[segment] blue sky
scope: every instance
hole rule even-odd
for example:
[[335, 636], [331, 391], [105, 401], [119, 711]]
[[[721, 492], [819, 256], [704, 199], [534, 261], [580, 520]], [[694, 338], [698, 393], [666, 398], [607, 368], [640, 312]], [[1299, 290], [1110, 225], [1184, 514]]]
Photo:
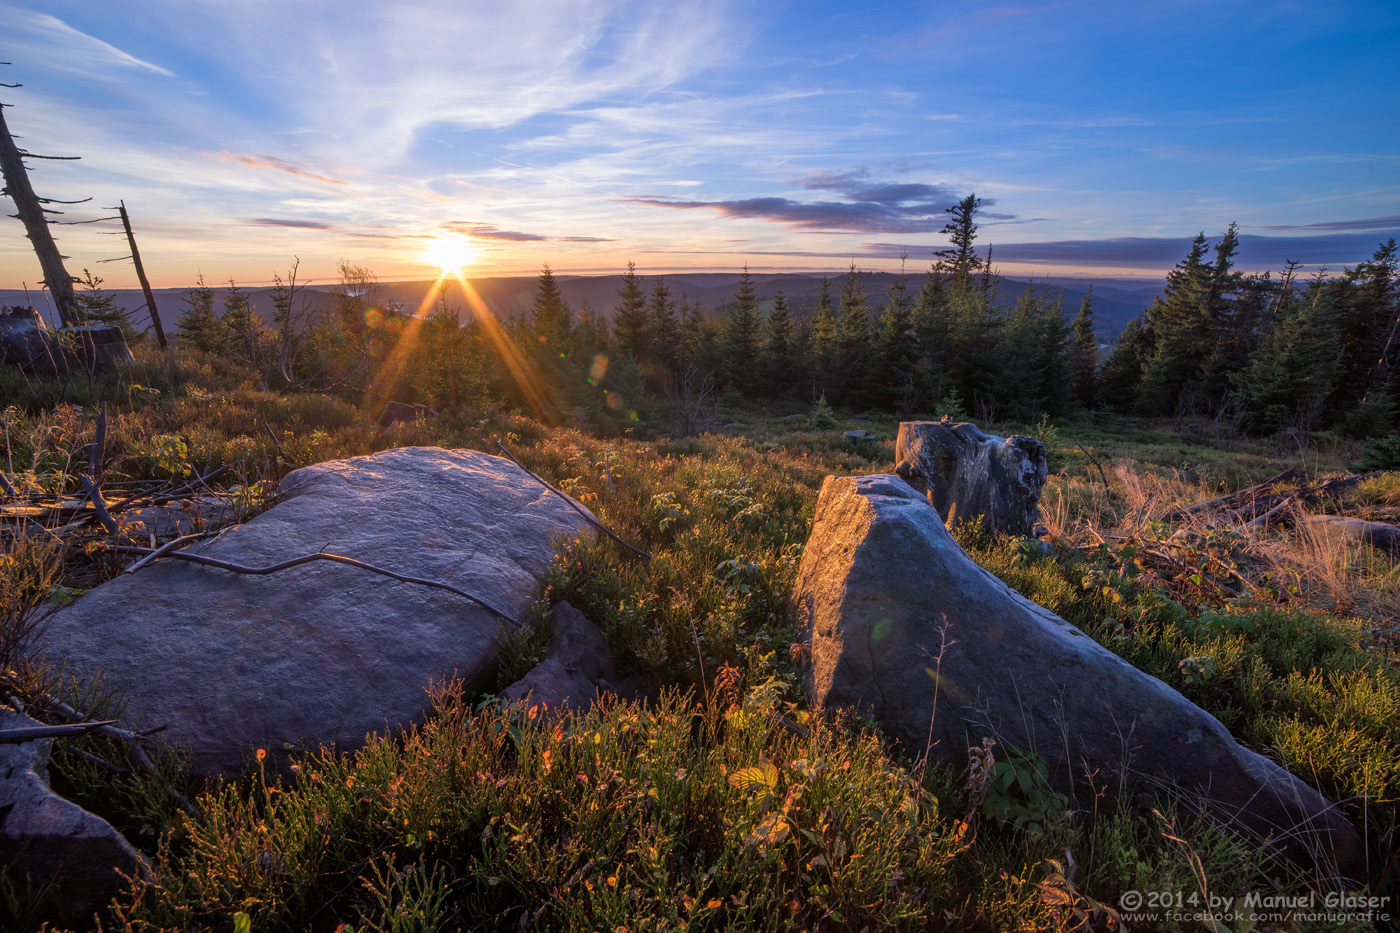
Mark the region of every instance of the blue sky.
[[[393, 279], [433, 274], [420, 255], [441, 236], [472, 249], [475, 274], [617, 271], [631, 258], [644, 273], [689, 269], [842, 270], [852, 260], [864, 268], [926, 268], [949, 205], [971, 191], [984, 198], [980, 244], [994, 243], [996, 263], [1008, 274], [1158, 275], [1172, 264], [1195, 233], [1219, 234], [1233, 220], [1249, 235], [1243, 265], [1277, 269], [1286, 257], [1335, 268], [1358, 261], [1400, 230], [1400, 12], [1395, 2], [1054, 2], [999, 6], [976, 3], [684, 3], [523, 0], [514, 3], [206, 0], [0, 0], [0, 79], [25, 85], [0, 91], [10, 129], [36, 152], [83, 156], [81, 162], [36, 164], [32, 180], [42, 196], [95, 199], [70, 210], [73, 220], [104, 215], [97, 207], [125, 199], [156, 285], [187, 285], [199, 272], [214, 281], [262, 282], [300, 256], [303, 274], [325, 282], [343, 257]], [[125, 250], [97, 224], [57, 230], [73, 269], [91, 265], [115, 285], [132, 284], [126, 264], [93, 265]], [[19, 222], [0, 217], [0, 288], [40, 277]]]

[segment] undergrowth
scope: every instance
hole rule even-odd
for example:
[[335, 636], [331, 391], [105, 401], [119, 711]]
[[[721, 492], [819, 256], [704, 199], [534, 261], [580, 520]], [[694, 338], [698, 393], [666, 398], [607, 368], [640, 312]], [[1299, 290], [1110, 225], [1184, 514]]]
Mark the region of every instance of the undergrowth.
[[[400, 735], [378, 736], [354, 756], [303, 755], [281, 774], [260, 758], [246, 779], [199, 786], [169, 760], [158, 775], [117, 774], [92, 759], [127, 768], [121, 750], [95, 738], [58, 744], [53, 767], [55, 786], [111, 820], [154, 857], [155, 876], [136, 883], [101, 922], [108, 930], [793, 929], [1114, 929], [1125, 890], [1301, 892], [1314, 882], [1168, 798], [1101, 797], [1075, 810], [1037, 783], [1034, 756], [993, 748], [986, 777], [964, 769], [963, 760], [921, 769], [864, 722], [810, 716], [802, 690], [804, 649], [787, 607], [823, 477], [891, 470], [895, 422], [877, 418], [872, 445], [843, 440], [848, 425], [743, 412], [743, 435], [606, 439], [545, 425], [486, 403], [383, 431], [368, 413], [332, 397], [267, 394], [217, 361], [190, 355], [107, 384], [109, 478], [166, 478], [176, 437], [192, 470], [237, 461], [245, 485], [307, 463], [414, 444], [495, 450], [496, 440], [654, 559], [636, 560], [601, 536], [566, 543], [548, 572], [539, 606], [566, 599], [601, 628], [623, 667], [649, 684], [656, 703], [612, 703], [553, 724], [441, 684], [426, 722]], [[976, 561], [1221, 719], [1239, 737], [1341, 802], [1377, 854], [1394, 851], [1400, 799], [1400, 684], [1394, 655], [1369, 622], [1317, 602], [1308, 584], [1245, 598], [1158, 578], [1117, 549], [1060, 547], [1048, 556], [964, 525], [959, 539]], [[1048, 486], [1043, 515], [1057, 541], [1085, 526], [1143, 533], [1163, 511], [1278, 472], [1263, 452], [1224, 453], [1134, 427], [1038, 424], [1065, 469]], [[71, 495], [93, 437], [95, 399], [82, 384], [49, 406], [14, 404], [4, 410], [8, 473], [23, 484]], [[42, 535], [12, 545], [6, 626], [16, 644], [84, 558], [43, 550]], [[120, 699], [32, 668], [31, 693], [62, 688], [95, 711], [114, 710]], [[511, 646], [518, 674], [545, 650], [539, 635]], [[167, 787], [199, 795], [203, 823], [186, 816]], [[1076, 435], [1106, 468], [1102, 475], [1076, 447]], [[1378, 508], [1391, 500], [1389, 485], [1369, 490]], [[1367, 581], [1394, 572], [1374, 563]]]

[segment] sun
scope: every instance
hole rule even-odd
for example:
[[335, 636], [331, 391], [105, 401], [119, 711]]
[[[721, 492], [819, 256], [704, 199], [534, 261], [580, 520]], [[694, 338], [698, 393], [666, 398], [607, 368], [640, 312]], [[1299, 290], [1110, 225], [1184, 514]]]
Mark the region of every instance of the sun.
[[466, 265], [473, 263], [476, 259], [476, 251], [465, 237], [455, 236], [439, 236], [432, 241], [421, 255], [422, 260], [439, 268], [444, 274], [456, 272]]

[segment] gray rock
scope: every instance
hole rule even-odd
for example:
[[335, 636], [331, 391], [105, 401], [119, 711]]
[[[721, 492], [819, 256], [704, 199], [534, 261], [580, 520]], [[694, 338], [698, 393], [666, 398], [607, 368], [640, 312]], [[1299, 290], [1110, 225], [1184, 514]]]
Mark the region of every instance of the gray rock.
[[856, 430], [852, 431], [844, 432], [843, 437], [850, 442], [857, 444], [867, 444], [872, 443], [878, 440], [877, 435], [867, 430]]
[[544, 660], [522, 678], [500, 693], [508, 701], [524, 701], [528, 707], [542, 706], [550, 712], [585, 711], [603, 694], [619, 692], [612, 682], [616, 676], [616, 664], [599, 630], [575, 608], [566, 603], [559, 603], [552, 610], [554, 629], [552, 645]]
[[798, 611], [811, 641], [810, 696], [820, 707], [861, 707], [914, 753], [922, 753], [931, 735], [933, 756], [963, 766], [968, 748], [989, 737], [1033, 751], [1046, 759], [1054, 785], [1071, 793], [1083, 792], [1086, 772], [1096, 772], [1096, 787], [1116, 789], [1120, 777], [1157, 786], [1174, 786], [1259, 838], [1292, 839], [1291, 857], [1351, 858], [1358, 845], [1354, 831], [1338, 811], [1311, 788], [1269, 760], [1240, 746], [1220, 722], [1158, 679], [1142, 673], [1057, 616], [1020, 596], [964, 555], [926, 499], [896, 475], [827, 478], [821, 490], [812, 532], [804, 551], [795, 592]]
[[928, 494], [938, 513], [955, 526], [981, 515], [986, 529], [993, 533], [1024, 537], [1033, 535], [1040, 495], [1048, 474], [1045, 446], [1035, 438], [1018, 434], [1004, 438], [983, 433], [972, 423], [955, 423], [945, 418], [941, 421], [901, 422], [896, 443], [896, 472], [918, 491]]
[[[67, 659], [69, 672], [83, 676], [102, 669], [110, 682], [128, 688], [127, 720], [143, 727], [168, 724], [170, 740], [190, 746], [199, 773], [235, 773], [251, 749], [330, 743], [356, 748], [367, 733], [410, 722], [425, 710], [429, 683], [457, 675], [474, 688], [493, 677], [499, 658], [499, 635], [509, 623], [455, 594], [321, 561], [267, 576], [247, 576], [177, 561], [164, 561], [102, 585], [53, 616], [46, 631], [50, 656]], [[283, 479], [286, 501], [190, 551], [248, 566], [264, 566], [321, 550], [359, 559], [406, 575], [444, 582], [477, 596], [517, 619], [524, 617], [557, 542], [586, 529], [582, 516], [509, 461], [476, 451], [406, 448], [302, 468]]]
[[[20, 744], [0, 745], [0, 866], [5, 866], [9, 881], [23, 891], [27, 883], [36, 894], [47, 885], [49, 894], [42, 904], [51, 920], [66, 925], [86, 925], [125, 885], [122, 875], [133, 876], [146, 870], [145, 860], [108, 822], [52, 792], [46, 769], [53, 739], [40, 739]], [[37, 727], [41, 724], [8, 708], [0, 707], [0, 730]]]
[[728, 429], [743, 429], [748, 427], [747, 423], [735, 422], [731, 422], [723, 425], [723, 428]]

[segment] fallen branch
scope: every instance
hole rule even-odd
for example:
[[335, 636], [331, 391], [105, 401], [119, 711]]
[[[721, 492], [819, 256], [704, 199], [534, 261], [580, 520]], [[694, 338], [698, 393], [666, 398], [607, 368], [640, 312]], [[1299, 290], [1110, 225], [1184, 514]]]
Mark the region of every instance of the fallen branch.
[[1109, 483], [1106, 477], [1105, 471], [1099, 461], [1095, 458], [1075, 439], [1074, 444], [1097, 468], [1105, 489], [1109, 488]]
[[292, 462], [287, 456], [279, 440], [268, 422], [264, 420], [264, 426], [269, 436], [272, 440], [282, 460], [290, 466], [293, 466]]
[[96, 481], [100, 480], [101, 465], [105, 448], [106, 422], [106, 403], [104, 399], [96, 424], [95, 438], [89, 459], [87, 474]]
[[56, 738], [83, 735], [102, 726], [111, 726], [116, 724], [116, 720], [99, 722], [90, 722], [52, 726], [43, 725], [39, 726], [0, 730], [0, 744], [18, 744], [45, 738]]
[[[144, 772], [153, 775], [159, 774], [159, 769], [139, 744], [139, 740], [149, 733], [138, 733], [123, 729], [111, 724], [97, 724], [93, 730], [102, 735], [126, 743], [133, 762]], [[180, 804], [181, 808], [198, 822], [204, 822], [203, 812], [176, 788], [168, 783], [164, 786], [168, 794]], [[44, 700], [54, 709], [66, 716], [76, 719], [84, 719], [88, 718], [71, 706], [51, 696], [45, 696]]]
[[580, 506], [570, 497], [535, 473], [527, 468], [498, 441], [497, 445], [508, 458], [518, 467], [560, 497], [575, 511], [583, 517], [586, 521], [633, 553], [648, 560], [653, 559], [653, 555], [632, 545], [607, 528]]
[[1202, 513], [1209, 513], [1242, 506], [1246, 501], [1253, 501], [1261, 493], [1277, 484], [1295, 479], [1300, 475], [1298, 469], [1290, 467], [1274, 477], [1254, 486], [1192, 505], [1174, 510], [1162, 516], [1162, 521], [1179, 522], [1188, 517]]
[[115, 534], [117, 530], [117, 523], [108, 510], [106, 503], [96, 482], [90, 477], [84, 474], [80, 478], [89, 499], [92, 503], [99, 521], [109, 534]]
[[1273, 523], [1276, 517], [1281, 515], [1283, 511], [1295, 501], [1299, 499], [1304, 493], [1300, 491], [1286, 496], [1276, 505], [1263, 514], [1246, 522], [1241, 526], [1246, 528], [1262, 525], [1267, 526]]
[[[294, 567], [321, 560], [347, 565], [403, 582], [447, 591], [473, 602], [502, 619], [520, 627], [525, 627], [520, 621], [476, 596], [446, 583], [403, 575], [350, 557], [327, 553], [322, 551], [263, 567], [249, 567], [210, 557], [178, 551], [170, 551], [160, 555], [160, 559], [178, 559], [239, 574], [259, 576], [271, 575]], [[157, 549], [127, 546], [113, 546], [108, 549], [116, 552], [140, 554], [155, 558]]]
[[132, 574], [173, 550], [190, 542], [210, 536], [214, 532], [201, 532], [175, 538], [161, 546], [126, 568], [123, 572], [127, 574]]
[[96, 423], [95, 438], [86, 473], [79, 477], [89, 498], [93, 505], [99, 520], [108, 534], [116, 534], [117, 524], [108, 510], [100, 489], [102, 462], [105, 446], [106, 424], [106, 404], [104, 400]]
[[115, 513], [125, 509], [148, 505], [156, 505], [182, 498], [200, 486], [207, 488], [208, 483], [231, 469], [233, 464], [226, 464], [218, 468], [172, 489], [164, 491], [158, 490], [145, 490], [111, 505], [111, 511]]

